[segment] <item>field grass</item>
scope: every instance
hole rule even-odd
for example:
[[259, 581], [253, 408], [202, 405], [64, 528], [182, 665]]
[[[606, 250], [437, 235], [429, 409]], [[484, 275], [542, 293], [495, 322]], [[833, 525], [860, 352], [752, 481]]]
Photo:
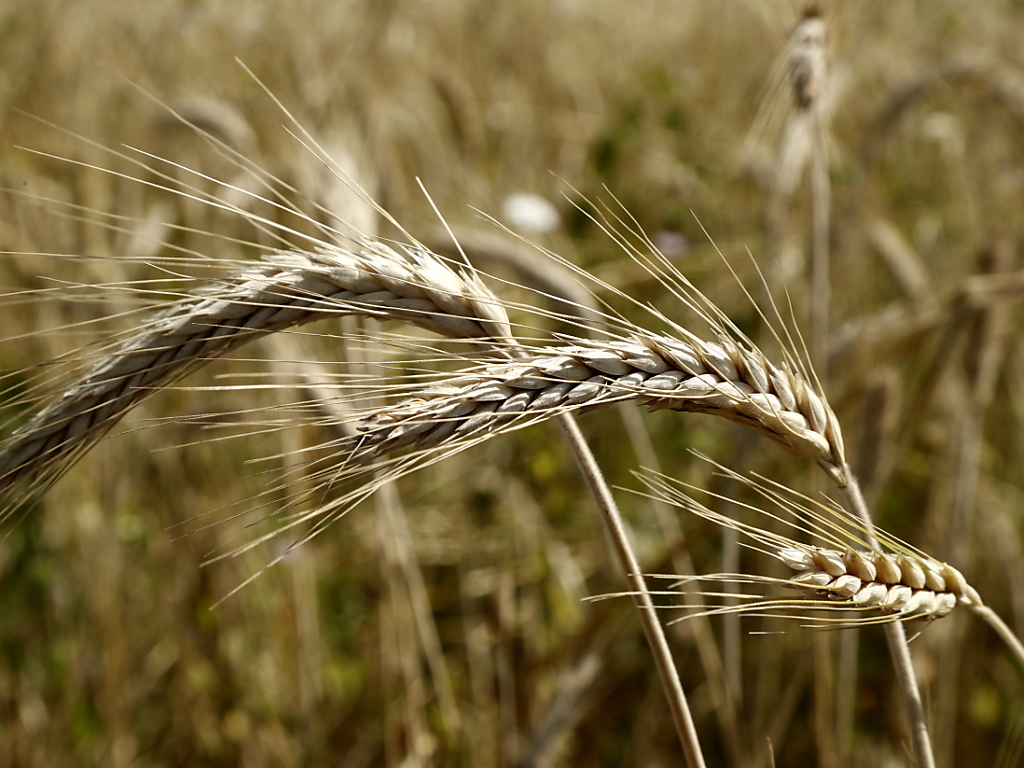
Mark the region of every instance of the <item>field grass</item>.
[[[598, 198], [629, 213], [681, 272], [776, 361], [783, 354], [739, 284], [767, 307], [761, 276], [807, 338], [877, 524], [961, 572], [1020, 635], [1024, 629], [1024, 410], [1019, 323], [1024, 66], [1020, 9], [1011, 2], [822, 3], [829, 52], [823, 141], [830, 198], [828, 324], [822, 325], [811, 289], [816, 198], [806, 172], [790, 195], [780, 192], [778, 158], [798, 109], [787, 74], [787, 43], [805, 8], [799, 3], [648, 2], [322, 2], [8, 0], [0, 14], [0, 352], [5, 430], [24, 422], [31, 409], [21, 400], [48, 360], [121, 331], [181, 285], [155, 265], [189, 251], [223, 263], [254, 260], [273, 241], [244, 217], [159, 188], [162, 174], [311, 235], [310, 221], [246, 201], [252, 178], [172, 115], [175, 110], [281, 181], [314, 219], [401, 235], [366, 209], [302, 143], [262, 82], [341, 166], [417, 239], [445, 249], [435, 205], [503, 300], [558, 311], [561, 306], [513, 284], [535, 282], [540, 256], [476, 212], [507, 221], [503, 203], [516, 192], [544, 196], [560, 213], [557, 228], [524, 235], [686, 327], [694, 317], [583, 212]], [[327, 321], [254, 343], [149, 399], [4, 529], [0, 550], [0, 765], [310, 765], [677, 765], [683, 756], [630, 600], [585, 600], [624, 588], [572, 455], [551, 423], [504, 435], [399, 480], [227, 599], [236, 587], [284, 552], [285, 538], [209, 563], [259, 534], [231, 516], [286, 479], [293, 493], [309, 489], [295, 456], [336, 436], [297, 405], [311, 398], [309, 366], [332, 382], [358, 357], [409, 358], [409, 350], [366, 349], [351, 336], [408, 330]], [[906, 722], [880, 627], [814, 633], [793, 620], [722, 616], [673, 624], [667, 629], [709, 765], [911, 765]], [[620, 407], [582, 415], [579, 422], [617, 494], [644, 569], [651, 573], [786, 573], [706, 520], [636, 493], [641, 465], [734, 499], [714, 509], [750, 523], [751, 489], [725, 480], [689, 451], [815, 495], [830, 489], [815, 465], [722, 418]], [[907, 626], [939, 766], [1013, 766], [1024, 752], [1024, 672], [987, 626], [960, 609], [938, 621]], [[541, 338], [569, 326], [513, 306], [509, 315]], [[652, 322], [638, 307], [607, 291], [596, 298], [640, 326]], [[284, 489], [264, 498], [273, 512], [288, 503]], [[122, 287], [151, 279], [152, 295]]]

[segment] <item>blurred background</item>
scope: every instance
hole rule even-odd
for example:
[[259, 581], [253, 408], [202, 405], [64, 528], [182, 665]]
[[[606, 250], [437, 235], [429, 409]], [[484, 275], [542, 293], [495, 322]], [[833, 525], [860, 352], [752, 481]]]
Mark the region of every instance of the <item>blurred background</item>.
[[[1024, 10], [1010, 0], [821, 3], [812, 29], [799, 2], [548, 0], [266, 0], [8, 0], [0, 6], [0, 278], [0, 367], [9, 373], [4, 401], [14, 401], [33, 366], [123, 329], [147, 298], [139, 291], [68, 289], [72, 283], [121, 285], [154, 277], [146, 262], [179, 247], [220, 259], [253, 259], [259, 234], [241, 217], [147, 185], [174, 179], [231, 198], [252, 176], [174, 118], [175, 111], [335, 216], [393, 235], [306, 149], [262, 82], [326, 151], [415, 236], [439, 250], [447, 247], [422, 184], [472, 256], [501, 279], [530, 284], [537, 255], [484, 220], [477, 208], [681, 323], [688, 317], [667, 289], [642, 271], [576, 204], [615, 197], [672, 262], [777, 360], [779, 349], [718, 252], [724, 253], [754, 297], [789, 301], [846, 435], [848, 451], [882, 527], [957, 568], [1015, 628], [1024, 630], [1023, 365], [1017, 304], [1024, 291], [1017, 251], [1024, 231]], [[302, 399], [275, 361], [299, 354], [338, 364], [335, 340], [306, 338], [283, 350], [265, 341], [146, 402], [4, 533], [0, 548], [0, 764], [14, 766], [416, 766], [681, 765], [681, 751], [631, 602], [583, 600], [624, 586], [572, 459], [551, 425], [531, 428], [403, 479], [390, 501], [371, 500], [225, 601], [215, 604], [282, 550], [275, 540], [243, 556], [203, 565], [250, 534], [236, 524], [212, 525], [279, 478], [290, 452], [330, 438], [314, 426], [260, 430], [236, 413]], [[788, 621], [720, 618], [674, 624], [669, 632], [710, 765], [909, 765], [905, 726], [881, 631], [811, 633]], [[921, 629], [912, 646], [941, 766], [1016, 766], [1024, 749], [1024, 675], [986, 626], [959, 612]], [[611, 482], [638, 489], [631, 471], [645, 465], [743, 500], [686, 450], [814, 493], [826, 489], [815, 466], [724, 420], [628, 408], [580, 417]], [[782, 573], [706, 523], [623, 491], [621, 498], [645, 571]], [[247, 392], [198, 388], [248, 377], [281, 385]], [[220, 442], [204, 423], [231, 424], [248, 437]], [[496, 279], [499, 296], [542, 304], [541, 299]], [[604, 298], [645, 327], [652, 320], [609, 295]], [[159, 164], [127, 148], [140, 148], [185, 167]], [[13, 406], [3, 408], [8, 430], [24, 416]]]

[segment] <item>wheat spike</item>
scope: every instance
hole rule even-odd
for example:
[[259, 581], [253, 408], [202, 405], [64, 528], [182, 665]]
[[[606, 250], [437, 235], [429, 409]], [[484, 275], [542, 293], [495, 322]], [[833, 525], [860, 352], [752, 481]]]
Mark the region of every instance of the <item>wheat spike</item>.
[[826, 546], [811, 544], [713, 511], [688, 495], [689, 487], [667, 476], [650, 472], [638, 473], [654, 497], [671, 503], [719, 525], [739, 531], [757, 543], [750, 547], [769, 555], [797, 573], [787, 579], [742, 573], [709, 575], [700, 578], [720, 581], [777, 584], [815, 596], [815, 600], [772, 599], [711, 610], [712, 613], [735, 612], [775, 615], [772, 611], [816, 608], [867, 613], [881, 621], [920, 617], [941, 618], [961, 604], [976, 612], [985, 608], [983, 600], [959, 570], [876, 529], [877, 545], [871, 545], [863, 525], [847, 515], [838, 505], [817, 502], [780, 485], [742, 476], [718, 465], [723, 474], [739, 481], [773, 504], [774, 512], [747, 503], [739, 506], [822, 541]]
[[354, 314], [402, 320], [451, 338], [503, 341], [510, 337], [510, 326], [504, 309], [475, 273], [455, 269], [427, 250], [408, 245], [402, 252], [366, 237], [359, 252], [325, 245], [314, 252], [282, 252], [266, 255], [261, 263], [203, 287], [153, 317], [141, 328], [129, 332], [107, 357], [85, 371], [65, 393], [9, 438], [0, 453], [0, 478], [6, 486], [28, 475], [36, 475], [83, 452], [143, 399], [188, 373], [254, 339], [326, 317]]
[[608, 342], [546, 348], [534, 357], [511, 364], [485, 365], [460, 378], [461, 386], [438, 387], [368, 418], [356, 426], [362, 434], [351, 443], [355, 456], [364, 461], [407, 446], [426, 450], [449, 440], [495, 432], [569, 411], [592, 408], [624, 400], [641, 400], [652, 409], [714, 414], [747, 425], [783, 444], [795, 453], [816, 459], [841, 485], [847, 472], [840, 426], [826, 401], [787, 366], [775, 367], [756, 349], [745, 347], [725, 336], [716, 342], [645, 335], [628, 342]]

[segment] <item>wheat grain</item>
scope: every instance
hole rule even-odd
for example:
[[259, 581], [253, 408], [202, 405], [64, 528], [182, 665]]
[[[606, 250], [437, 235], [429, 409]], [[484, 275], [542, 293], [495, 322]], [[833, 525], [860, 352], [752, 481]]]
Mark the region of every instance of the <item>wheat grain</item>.
[[875, 551], [848, 549], [844, 551], [805, 545], [782, 547], [776, 555], [792, 569], [800, 572], [787, 582], [838, 602], [860, 607], [877, 609], [883, 613], [896, 615], [941, 617], [950, 613], [957, 604], [982, 605], [980, 597], [958, 570], [943, 562], [906, 554], [893, 555]]

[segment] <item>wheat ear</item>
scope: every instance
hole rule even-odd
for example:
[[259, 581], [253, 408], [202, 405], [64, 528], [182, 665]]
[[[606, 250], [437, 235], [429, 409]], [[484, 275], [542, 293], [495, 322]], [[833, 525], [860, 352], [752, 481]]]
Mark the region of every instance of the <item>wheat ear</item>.
[[743, 612], [813, 607], [841, 611], [853, 610], [881, 617], [881, 621], [920, 617], [939, 618], [948, 614], [959, 604], [976, 610], [985, 604], [960, 571], [880, 531], [875, 531], [877, 546], [869, 546], [864, 526], [848, 517], [837, 504], [819, 503], [785, 488], [741, 476], [720, 466], [726, 475], [743, 483], [772, 503], [777, 512], [770, 512], [749, 504], [739, 504], [746, 509], [775, 520], [807, 536], [814, 536], [828, 546], [811, 545], [783, 534], [743, 522], [714, 511], [694, 500], [685, 489], [689, 487], [657, 473], [645, 472], [640, 477], [656, 497], [722, 526], [741, 532], [755, 542], [752, 547], [778, 560], [798, 574], [782, 579], [741, 574], [714, 574], [715, 580], [766, 582], [792, 587], [819, 598], [815, 602], [779, 600], [729, 607], [716, 612]]
[[143, 399], [215, 358], [220, 357], [261, 336], [331, 316], [355, 314], [400, 319], [451, 338], [505, 340], [510, 336], [508, 319], [502, 306], [471, 272], [451, 268], [430, 252], [410, 247], [401, 252], [368, 238], [360, 252], [324, 246], [316, 252], [282, 252], [265, 256], [262, 263], [208, 285], [160, 313], [122, 339], [107, 357], [83, 372], [73, 386], [8, 439], [0, 456], [0, 478], [6, 486], [28, 475], [36, 475], [83, 452]]
[[846, 464], [842, 437], [837, 420], [825, 400], [787, 366], [775, 367], [757, 350], [724, 337], [718, 342], [706, 342], [692, 337], [685, 341], [649, 335], [627, 342], [609, 342], [546, 348], [531, 358], [511, 364], [485, 364], [459, 378], [459, 385], [425, 391], [419, 396], [365, 419], [357, 426], [362, 434], [351, 445], [355, 458], [365, 461], [406, 446], [424, 450], [454, 439], [500, 431], [575, 410], [590, 409], [622, 400], [641, 400], [651, 408], [720, 415], [756, 429], [797, 453], [817, 460], [841, 486], [846, 483]]

